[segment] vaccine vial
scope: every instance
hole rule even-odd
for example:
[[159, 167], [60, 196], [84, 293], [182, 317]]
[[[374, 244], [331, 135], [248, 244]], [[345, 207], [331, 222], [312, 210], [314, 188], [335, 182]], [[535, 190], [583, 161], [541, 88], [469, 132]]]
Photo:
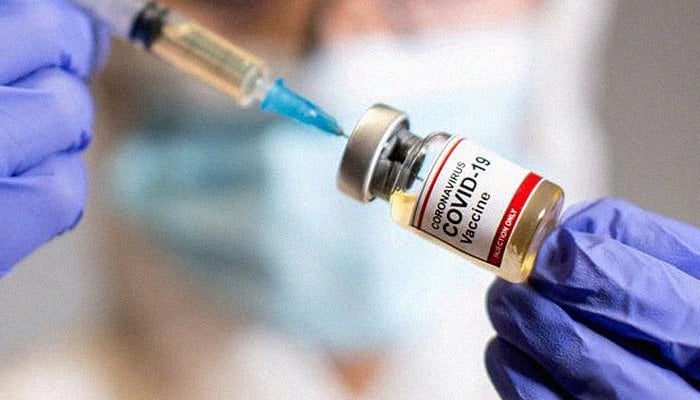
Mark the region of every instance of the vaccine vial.
[[508, 161], [462, 137], [445, 133], [433, 133], [422, 139], [410, 132], [406, 114], [385, 105], [377, 104], [370, 108], [360, 119], [348, 141], [341, 163], [337, 183], [341, 191], [358, 201], [367, 202], [380, 198], [390, 203], [392, 219], [402, 226], [454, 252], [510, 282], [524, 282], [533, 268], [537, 252], [545, 237], [555, 226], [562, 207], [564, 195], [560, 187], [536, 174]]

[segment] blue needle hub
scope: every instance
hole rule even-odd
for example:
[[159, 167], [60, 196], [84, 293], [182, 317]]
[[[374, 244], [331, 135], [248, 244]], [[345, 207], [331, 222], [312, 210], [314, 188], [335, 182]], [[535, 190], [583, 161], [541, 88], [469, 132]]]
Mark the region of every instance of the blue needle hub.
[[336, 119], [324, 111], [319, 107], [287, 87], [283, 79], [277, 79], [267, 93], [265, 98], [260, 106], [263, 111], [270, 112], [301, 122], [301, 123], [314, 126], [323, 131], [336, 136], [343, 136], [343, 131]]

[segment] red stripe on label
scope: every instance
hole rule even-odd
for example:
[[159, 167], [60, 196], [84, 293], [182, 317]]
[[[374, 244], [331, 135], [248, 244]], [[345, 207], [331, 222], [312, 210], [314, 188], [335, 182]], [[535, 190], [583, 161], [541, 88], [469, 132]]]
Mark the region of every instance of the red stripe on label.
[[460, 137], [452, 147], [447, 153], [441, 162], [433, 176], [433, 178], [428, 187], [428, 190], [424, 197], [424, 201], [422, 205], [420, 210], [418, 223], [417, 227], [422, 230], [422, 225], [425, 212], [428, 202], [431, 197], [431, 194], [444, 166], [449, 159], [451, 155], [457, 147], [464, 139]]
[[503, 216], [493, 239], [488, 256], [487, 262], [499, 268], [503, 258], [503, 253], [511, 235], [513, 229], [521, 214], [524, 205], [537, 185], [543, 178], [531, 172], [525, 178], [515, 193], [510, 203]]

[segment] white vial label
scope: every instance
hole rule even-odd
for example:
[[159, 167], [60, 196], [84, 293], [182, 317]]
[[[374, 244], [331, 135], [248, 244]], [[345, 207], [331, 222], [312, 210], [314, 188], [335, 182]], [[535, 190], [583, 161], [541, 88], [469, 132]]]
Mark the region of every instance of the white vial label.
[[476, 145], [460, 137], [453, 137], [448, 142], [433, 166], [422, 188], [413, 215], [412, 226], [459, 250], [485, 262], [500, 269], [505, 249], [526, 202], [542, 178], [535, 174], [498, 156], [492, 152]]

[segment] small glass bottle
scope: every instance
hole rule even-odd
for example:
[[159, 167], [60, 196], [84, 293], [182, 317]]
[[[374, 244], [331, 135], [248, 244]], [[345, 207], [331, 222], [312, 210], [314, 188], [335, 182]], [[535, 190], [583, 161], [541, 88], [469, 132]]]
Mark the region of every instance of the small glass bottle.
[[378, 197], [390, 202], [392, 217], [395, 222], [449, 249], [511, 282], [524, 282], [533, 268], [537, 252], [545, 237], [555, 226], [563, 204], [563, 191], [559, 186], [460, 137], [438, 132], [422, 138], [410, 133], [407, 115], [386, 105], [376, 104], [362, 116], [349, 139], [341, 162], [338, 180], [340, 190], [356, 200], [366, 203]]

